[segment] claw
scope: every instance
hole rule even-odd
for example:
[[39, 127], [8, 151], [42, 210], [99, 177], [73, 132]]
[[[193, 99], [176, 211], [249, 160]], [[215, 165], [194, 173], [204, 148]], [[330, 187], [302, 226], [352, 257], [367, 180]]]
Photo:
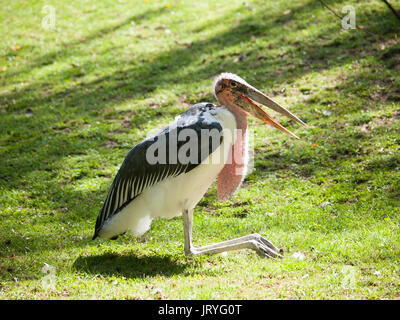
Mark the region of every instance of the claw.
[[265, 251], [263, 253], [263, 254], [270, 258], [276, 259], [275, 258], [277, 257], [282, 258], [283, 256], [278, 253], [279, 251], [279, 249], [268, 240], [260, 235], [257, 235], [257, 241], [262, 245], [261, 250]]
[[276, 257], [283, 258], [283, 256], [277, 252], [279, 252], [279, 249], [275, 246], [268, 240], [264, 238], [262, 238], [263, 243], [264, 242], [267, 242], [269, 244], [268, 247], [273, 253], [275, 258]]

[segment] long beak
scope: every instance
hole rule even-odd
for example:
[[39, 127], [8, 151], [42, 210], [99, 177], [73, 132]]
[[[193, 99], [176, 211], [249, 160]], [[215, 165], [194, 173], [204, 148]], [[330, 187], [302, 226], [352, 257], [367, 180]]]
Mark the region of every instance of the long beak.
[[296, 116], [263, 93], [251, 86], [247, 87], [247, 96], [240, 94], [242, 99], [240, 104], [243, 109], [247, 112], [268, 124], [294, 137], [295, 138], [299, 139], [297, 136], [283, 126], [269, 115], [261, 108], [252, 101], [249, 98], [280, 113], [301, 124], [306, 127], [309, 127]]

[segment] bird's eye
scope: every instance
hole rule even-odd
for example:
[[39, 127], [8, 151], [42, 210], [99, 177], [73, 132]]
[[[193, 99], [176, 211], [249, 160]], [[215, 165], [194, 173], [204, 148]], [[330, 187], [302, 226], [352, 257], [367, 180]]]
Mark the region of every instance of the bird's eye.
[[231, 80], [230, 85], [232, 88], [236, 88], [237, 87], [237, 83], [233, 81], [232, 82]]

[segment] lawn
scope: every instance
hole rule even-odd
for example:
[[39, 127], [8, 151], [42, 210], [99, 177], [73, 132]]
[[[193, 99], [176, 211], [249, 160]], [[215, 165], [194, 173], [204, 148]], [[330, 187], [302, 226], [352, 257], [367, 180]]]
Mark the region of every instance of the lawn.
[[[382, 1], [325, 1], [340, 14], [345, 5], [354, 6], [357, 24], [365, 29], [344, 30], [339, 19], [315, 0], [262, 1], [112, 0], [2, 1], [0, 15], [0, 197], [0, 299], [400, 299], [400, 23]], [[150, 133], [166, 125], [190, 106], [201, 101], [215, 102], [211, 89], [213, 78], [222, 72], [236, 73], [292, 111], [310, 126], [308, 130], [272, 112], [281, 123], [302, 139], [298, 141], [254, 119], [250, 120], [252, 167], [241, 188], [229, 201], [217, 202], [215, 183], [195, 209], [193, 232], [195, 245], [204, 245], [256, 232], [262, 234], [283, 250], [283, 259], [264, 259], [249, 250], [187, 259], [183, 251], [183, 226], [181, 218], [154, 220], [151, 230], [138, 239], [127, 234], [114, 241], [99, 239], [92, 241], [95, 221], [114, 176], [128, 151]], [[400, 0], [390, 0], [391, 4], [400, 11]]]

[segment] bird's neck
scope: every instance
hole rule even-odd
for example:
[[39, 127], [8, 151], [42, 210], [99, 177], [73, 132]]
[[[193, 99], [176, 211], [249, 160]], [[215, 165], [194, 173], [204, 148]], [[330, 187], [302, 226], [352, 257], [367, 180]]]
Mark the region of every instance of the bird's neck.
[[228, 108], [232, 113], [234, 116], [236, 121], [236, 125], [238, 132], [238, 134], [242, 134], [243, 138], [245, 136], [247, 129], [247, 114], [240, 109], [236, 107], [228, 107]]
[[242, 131], [244, 135], [247, 130], [247, 118], [245, 114], [243, 113], [237, 113], [235, 114], [234, 115], [236, 120], [237, 128], [237, 129]]
[[236, 138], [234, 144], [231, 145], [228, 157], [231, 161], [225, 164], [225, 165], [218, 175], [217, 190], [218, 200], [227, 200], [240, 185], [243, 180], [247, 170], [247, 123], [246, 114], [228, 108], [234, 116], [236, 121]]

